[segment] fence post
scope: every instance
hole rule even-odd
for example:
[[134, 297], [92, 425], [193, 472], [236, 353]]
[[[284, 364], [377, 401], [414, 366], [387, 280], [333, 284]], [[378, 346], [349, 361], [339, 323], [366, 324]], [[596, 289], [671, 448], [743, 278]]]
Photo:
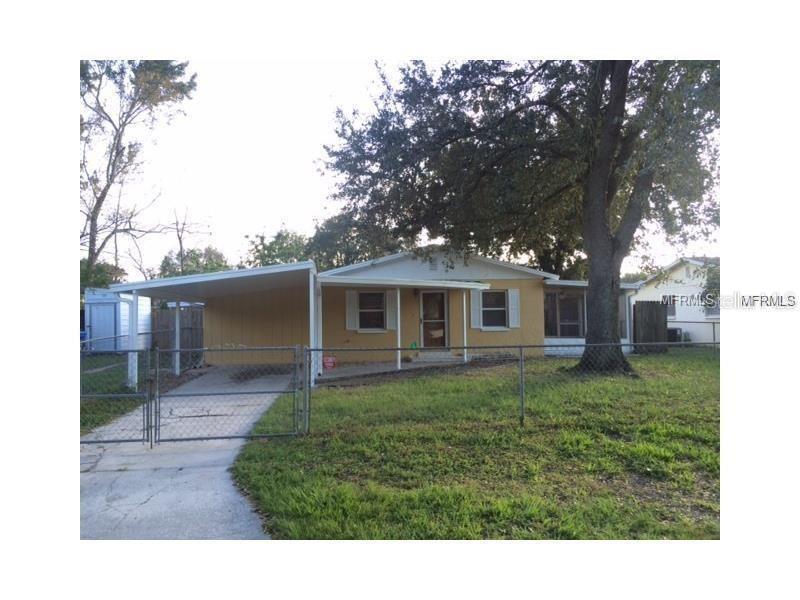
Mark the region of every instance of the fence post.
[[524, 363], [524, 349], [521, 345], [519, 348], [519, 379], [520, 401], [520, 426], [524, 426], [525, 410], [525, 386]]
[[306, 361], [308, 370], [306, 376], [306, 388], [304, 408], [304, 434], [308, 434], [310, 430], [311, 392], [312, 374], [314, 359], [309, 348], [305, 347], [305, 354], [309, 357]]
[[305, 433], [305, 425], [306, 419], [305, 415], [309, 383], [309, 379], [308, 375], [309, 371], [309, 356], [308, 347], [304, 346], [302, 350], [301, 377], [302, 385], [302, 395], [299, 402], [297, 414], [299, 427], [298, 428], [298, 433]]
[[180, 300], [176, 304], [174, 320], [174, 346], [175, 352], [173, 356], [173, 363], [174, 373], [175, 377], [180, 376], [181, 364], [181, 358], [180, 354], [181, 344], [181, 315]]
[[160, 379], [160, 353], [157, 344], [154, 349], [155, 357], [154, 390], [153, 400], [154, 426], [154, 435], [156, 443], [160, 443], [160, 389], [159, 385]]
[[147, 421], [147, 433], [146, 438], [150, 445], [151, 450], [153, 447], [153, 430], [152, 426], [153, 420], [153, 406], [154, 390], [155, 388], [153, 378], [153, 374], [151, 370], [151, 352], [149, 349], [145, 351], [146, 386], [146, 411], [148, 416]]
[[298, 392], [301, 386], [300, 375], [301, 363], [300, 346], [295, 344], [294, 349], [293, 370], [294, 368], [293, 379], [293, 430], [295, 434], [299, 432], [298, 408]]

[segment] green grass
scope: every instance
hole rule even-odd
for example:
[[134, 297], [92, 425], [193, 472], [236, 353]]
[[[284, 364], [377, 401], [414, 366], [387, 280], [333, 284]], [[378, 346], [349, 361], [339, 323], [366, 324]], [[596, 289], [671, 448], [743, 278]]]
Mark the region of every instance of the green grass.
[[[80, 409], [80, 434], [84, 435], [95, 428], [106, 424], [140, 406], [143, 402], [143, 398], [127, 396], [131, 391], [127, 384], [127, 355], [114, 353], [81, 354], [80, 379], [81, 392]], [[146, 374], [145, 369], [139, 366], [140, 386], [144, 386]], [[84, 395], [116, 395], [113, 397], [84, 397]]]
[[100, 426], [105, 425], [117, 418], [141, 406], [143, 402], [142, 397], [119, 397], [115, 398], [88, 398], [81, 399], [80, 412], [80, 434], [83, 435]]
[[[683, 349], [630, 359], [639, 376], [576, 376], [561, 369], [575, 360], [538, 359], [529, 361], [526, 370], [526, 423], [521, 429], [518, 422], [517, 370], [510, 366], [416, 376], [348, 388], [315, 389], [312, 403], [312, 433], [307, 437], [249, 442], [233, 466], [234, 477], [266, 516], [266, 529], [276, 538], [470, 538], [677, 538], [719, 538], [719, 353]], [[291, 411], [292, 396], [283, 396], [258, 424], [259, 431], [277, 431]]]

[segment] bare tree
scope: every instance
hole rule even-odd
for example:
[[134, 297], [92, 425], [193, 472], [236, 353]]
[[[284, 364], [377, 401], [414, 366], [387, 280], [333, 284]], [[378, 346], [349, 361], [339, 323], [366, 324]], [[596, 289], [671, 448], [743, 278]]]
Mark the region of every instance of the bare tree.
[[[132, 128], [145, 122], [152, 126], [160, 116], [169, 116], [176, 106], [190, 95], [196, 86], [195, 75], [188, 76], [186, 70], [188, 63], [178, 63], [174, 61], [80, 61], [80, 93], [82, 104], [80, 127], [81, 150], [80, 181], [81, 212], [84, 218], [80, 236], [81, 244], [87, 251], [87, 269], [90, 273], [111, 240], [115, 245], [120, 234], [136, 239], [153, 232], [164, 230], [159, 226], [145, 226], [140, 221], [141, 214], [154, 203], [157, 198], [143, 204], [137, 202], [123, 207], [121, 200], [126, 180], [140, 168], [141, 143], [132, 139]], [[120, 200], [115, 206], [107, 207], [109, 195], [116, 189]]]
[[201, 224], [190, 221], [188, 214], [188, 208], [186, 208], [181, 219], [176, 208], [174, 212], [174, 224], [165, 227], [166, 230], [174, 232], [176, 236], [178, 247], [177, 255], [180, 275], [184, 274], [185, 260], [185, 235], [197, 234], [201, 232]]

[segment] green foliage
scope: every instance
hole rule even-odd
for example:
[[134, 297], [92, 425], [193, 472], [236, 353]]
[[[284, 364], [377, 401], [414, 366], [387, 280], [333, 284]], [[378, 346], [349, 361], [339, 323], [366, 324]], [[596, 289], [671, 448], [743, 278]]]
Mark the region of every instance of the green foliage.
[[243, 264], [248, 267], [257, 267], [278, 264], [299, 262], [307, 259], [308, 255], [306, 247], [309, 239], [302, 235], [282, 227], [269, 241], [263, 233], [245, 237], [248, 241], [248, 248], [247, 255]]
[[627, 283], [634, 283], [645, 280], [649, 277], [649, 274], [641, 271], [637, 272], [627, 273], [621, 276], [621, 281]]
[[361, 222], [351, 214], [340, 213], [316, 225], [315, 234], [309, 238], [282, 227], [271, 239], [262, 234], [245, 236], [248, 241], [248, 251], [242, 266], [253, 267], [310, 260], [314, 260], [318, 270], [322, 271], [376, 258], [415, 246], [413, 240], [407, 244], [393, 237], [386, 230], [376, 227], [370, 222]]
[[719, 298], [720, 292], [720, 264], [709, 263], [704, 268], [706, 281], [703, 293], [715, 301]]
[[704, 235], [719, 224], [719, 205], [713, 193], [718, 177], [716, 132], [719, 126], [719, 62], [679, 61], [637, 61], [630, 65], [611, 61], [471, 61], [447, 64], [434, 73], [419, 60], [401, 68], [396, 86], [382, 73], [384, 86], [372, 115], [338, 113], [338, 144], [328, 147], [327, 167], [341, 176], [336, 196], [363, 222], [370, 222], [402, 239], [413, 239], [423, 233], [442, 238], [453, 251], [511, 257], [533, 255], [532, 265], [563, 274], [583, 252], [594, 253], [587, 235], [587, 206], [599, 207], [605, 225], [592, 231], [593, 238], [625, 256], [642, 221], [658, 225], [668, 236], [682, 239]]
[[226, 270], [232, 268], [221, 251], [211, 246], [202, 249], [192, 248], [184, 251], [183, 264], [181, 265], [180, 257], [178, 252], [170, 251], [162, 260], [159, 270], [159, 277], [170, 277], [203, 273], [207, 273]]
[[308, 240], [307, 255], [314, 260], [318, 270], [322, 271], [377, 258], [413, 247], [413, 242], [405, 244], [385, 230], [375, 227], [371, 221], [362, 223], [351, 214], [342, 213], [328, 219], [317, 225], [314, 235]]
[[[575, 359], [529, 359], [526, 365], [526, 425], [518, 427], [517, 367], [472, 368], [465, 372], [410, 375], [382, 383], [314, 389], [311, 434], [302, 438], [248, 442], [234, 465], [233, 475], [267, 518], [267, 528], [274, 537], [299, 539], [542, 538], [552, 539], [689, 538], [719, 538], [719, 354], [705, 349], [679, 349], [663, 355], [634, 356], [630, 359], [640, 376], [576, 376], [565, 370]], [[263, 432], [285, 431], [293, 399], [286, 394], [264, 415], [256, 430]]]
[[110, 284], [119, 283], [123, 280], [126, 275], [125, 270], [107, 262], [99, 262], [95, 264], [93, 269], [88, 269], [88, 260], [84, 258], [80, 260], [80, 293], [82, 296], [86, 288], [107, 288]]

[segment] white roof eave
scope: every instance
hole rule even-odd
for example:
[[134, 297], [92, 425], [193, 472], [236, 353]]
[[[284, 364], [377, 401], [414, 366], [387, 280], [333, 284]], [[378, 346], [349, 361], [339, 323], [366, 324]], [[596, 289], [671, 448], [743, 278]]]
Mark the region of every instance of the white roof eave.
[[108, 291], [122, 293], [172, 287], [183, 285], [266, 276], [273, 274], [304, 270], [316, 271], [313, 261], [306, 261], [295, 263], [283, 264], [246, 269], [241, 269], [156, 279], [137, 282], [122, 283], [109, 285]]
[[419, 288], [450, 289], [476, 289], [481, 290], [491, 288], [489, 284], [483, 282], [473, 281], [443, 280], [420, 280], [389, 278], [382, 278], [347, 276], [330, 276], [320, 274], [318, 278], [321, 285], [336, 286], [363, 286]]

